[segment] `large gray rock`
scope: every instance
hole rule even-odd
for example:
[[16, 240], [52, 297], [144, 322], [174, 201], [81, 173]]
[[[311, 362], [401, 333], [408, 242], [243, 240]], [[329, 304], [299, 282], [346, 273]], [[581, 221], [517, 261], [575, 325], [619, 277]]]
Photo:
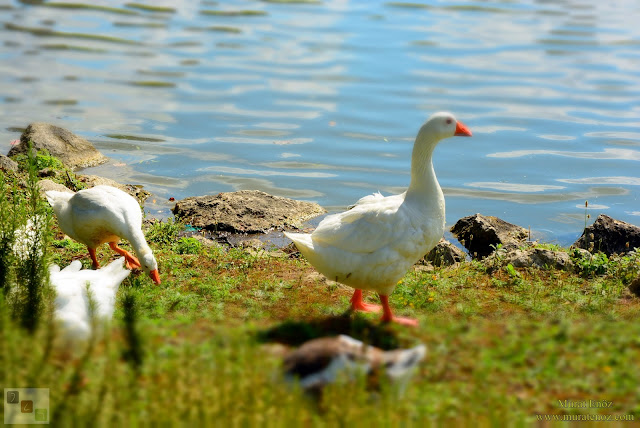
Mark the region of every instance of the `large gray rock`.
[[[95, 176], [77, 176], [78, 180], [85, 183], [87, 189], [99, 185], [108, 185], [119, 189], [129, 194], [138, 200], [141, 205], [151, 193], [144, 191], [140, 186], [128, 185], [123, 185], [112, 180], [106, 178]], [[46, 191], [53, 190], [64, 192], [74, 193], [72, 190], [63, 185], [48, 179], [43, 179], [38, 182], [38, 188], [39, 192], [43, 198]]]
[[129, 194], [138, 200], [138, 202], [142, 205], [147, 198], [151, 195], [151, 193], [143, 189], [142, 185], [121, 184], [111, 179], [94, 175], [78, 175], [77, 178], [80, 182], [85, 183], [87, 188], [94, 187], [100, 185], [106, 185], [115, 187]]
[[587, 250], [592, 253], [598, 252], [602, 252], [608, 255], [625, 253], [640, 247], [640, 228], [636, 226], [622, 221], [616, 220], [606, 215], [601, 214], [592, 225], [586, 228], [581, 237], [571, 246]]
[[574, 265], [569, 255], [563, 251], [555, 251], [547, 249], [537, 248], [530, 248], [522, 250], [517, 249], [507, 254], [504, 258], [505, 264], [511, 264], [517, 268], [526, 267], [549, 268], [560, 270], [569, 270], [573, 269]]
[[53, 190], [62, 192], [75, 193], [63, 185], [55, 182], [49, 179], [45, 179], [38, 181], [37, 185], [40, 194], [43, 198], [46, 191]]
[[15, 171], [18, 169], [18, 165], [15, 161], [4, 155], [0, 155], [0, 170], [7, 171]]
[[437, 267], [450, 266], [465, 260], [466, 256], [464, 252], [443, 237], [438, 243], [424, 258], [424, 260], [431, 263], [432, 265]]
[[177, 202], [173, 210], [174, 214], [184, 222], [210, 231], [240, 233], [263, 233], [271, 229], [300, 228], [304, 221], [326, 212], [322, 207], [315, 203], [306, 202], [270, 195], [261, 191], [249, 190], [242, 190], [235, 192], [221, 193], [217, 195], [190, 197]]
[[107, 158], [102, 154], [88, 141], [63, 128], [51, 124], [40, 122], [36, 122], [29, 125], [20, 138], [20, 143], [11, 148], [8, 155], [13, 156], [22, 153], [26, 153], [29, 139], [33, 142], [33, 147], [38, 150], [46, 150], [53, 156], [58, 158], [68, 167], [72, 169], [95, 166], [107, 161]]
[[531, 268], [552, 269], [570, 271], [575, 268], [575, 264], [570, 255], [566, 251], [560, 250], [553, 250], [544, 248], [536, 247], [536, 243], [528, 243], [528, 246], [524, 247], [506, 249], [502, 248], [483, 259], [483, 264], [491, 270], [501, 268], [510, 264], [516, 268]]
[[491, 254], [499, 244], [506, 248], [514, 248], [526, 242], [528, 234], [526, 229], [492, 216], [484, 216], [480, 214], [476, 214], [461, 219], [451, 228], [451, 232], [458, 240], [469, 252], [472, 258], [477, 259], [481, 259]]

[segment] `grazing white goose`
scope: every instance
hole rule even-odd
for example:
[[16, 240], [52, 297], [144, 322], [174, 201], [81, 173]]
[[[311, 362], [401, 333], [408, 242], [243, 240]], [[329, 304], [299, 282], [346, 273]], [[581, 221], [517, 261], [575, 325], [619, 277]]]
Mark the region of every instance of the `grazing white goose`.
[[94, 304], [94, 315], [97, 321], [109, 321], [113, 315], [117, 291], [121, 282], [129, 275], [130, 271], [123, 267], [124, 256], [97, 270], [81, 269], [81, 262], [76, 260], [62, 270], [56, 265], [49, 266], [50, 282], [56, 292], [54, 318], [61, 331], [65, 344], [73, 344], [88, 340], [92, 333], [92, 319], [89, 306], [89, 294]]
[[[160, 284], [157, 262], [141, 230], [142, 216], [139, 204], [134, 198], [125, 192], [111, 186], [100, 185], [73, 193], [54, 191], [44, 192], [55, 213], [62, 231], [73, 239], [87, 246], [94, 268], [99, 268], [99, 263], [96, 257], [96, 248], [107, 241], [114, 251], [125, 257], [127, 269], [142, 268], [156, 284]], [[121, 237], [127, 239], [131, 244], [140, 261], [130, 253], [118, 246]]]
[[408, 349], [401, 349], [386, 351], [377, 348], [345, 335], [340, 335], [335, 337], [327, 337], [310, 340], [284, 358], [284, 366], [285, 378], [289, 380], [298, 378], [301, 387], [308, 391], [316, 391], [320, 390], [329, 383], [339, 380], [341, 375], [351, 379], [358, 375], [374, 376], [378, 373], [383, 371], [391, 382], [396, 383], [402, 388], [410, 378], [416, 366], [426, 356], [426, 347], [421, 345]]
[[420, 129], [414, 143], [411, 164], [411, 180], [407, 191], [401, 194], [385, 197], [378, 193], [361, 198], [352, 209], [326, 217], [311, 234], [285, 233], [314, 267], [328, 278], [355, 288], [351, 303], [352, 310], [376, 311], [381, 308], [377, 305], [366, 304], [362, 298], [362, 289], [378, 292], [382, 305], [384, 322], [393, 321], [408, 325], [417, 325], [417, 320], [393, 316], [388, 301], [388, 297], [409, 268], [437, 244], [444, 234], [445, 222], [445, 200], [432, 165], [432, 154], [439, 141], [452, 136], [472, 136], [471, 131], [450, 113], [440, 112], [432, 115]]

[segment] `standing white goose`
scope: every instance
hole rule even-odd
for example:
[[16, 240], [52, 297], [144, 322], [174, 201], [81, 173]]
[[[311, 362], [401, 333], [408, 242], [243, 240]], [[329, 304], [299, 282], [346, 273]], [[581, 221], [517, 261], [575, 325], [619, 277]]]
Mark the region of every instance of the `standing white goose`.
[[[160, 284], [157, 262], [141, 230], [142, 216], [139, 204], [132, 196], [116, 188], [110, 186], [100, 185], [73, 193], [54, 191], [45, 192], [47, 198], [54, 211], [62, 231], [73, 239], [87, 246], [95, 270], [100, 266], [96, 256], [96, 248], [103, 243], [107, 242], [114, 251], [125, 257], [127, 269], [142, 268], [156, 284]], [[118, 246], [121, 237], [127, 239], [131, 244], [140, 261], [130, 253]]]
[[393, 321], [408, 325], [417, 325], [417, 320], [393, 316], [387, 299], [408, 269], [437, 244], [444, 234], [445, 222], [445, 205], [444, 196], [433, 169], [432, 156], [434, 149], [441, 139], [456, 136], [472, 136], [471, 131], [450, 113], [440, 112], [432, 115], [420, 129], [414, 143], [411, 164], [411, 180], [407, 191], [401, 194], [385, 197], [378, 193], [361, 198], [352, 209], [326, 217], [311, 234], [285, 233], [314, 267], [328, 278], [355, 288], [351, 303], [352, 310], [371, 311], [381, 310], [379, 306], [365, 303], [362, 298], [362, 289], [378, 292], [382, 305], [383, 313], [382, 321]]

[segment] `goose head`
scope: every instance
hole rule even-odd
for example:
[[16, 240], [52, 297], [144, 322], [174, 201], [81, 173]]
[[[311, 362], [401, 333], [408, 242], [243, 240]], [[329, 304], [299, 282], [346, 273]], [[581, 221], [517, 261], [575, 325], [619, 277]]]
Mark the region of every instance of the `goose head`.
[[441, 215], [444, 217], [444, 202], [442, 192], [437, 181], [431, 160], [433, 152], [437, 144], [443, 139], [455, 136], [472, 136], [471, 131], [461, 122], [456, 119], [453, 114], [446, 112], [438, 112], [429, 117], [420, 129], [416, 138], [412, 152], [411, 171], [411, 181], [407, 195], [408, 200], [412, 200], [416, 198], [423, 201], [425, 196], [434, 195], [442, 200], [433, 206], [442, 205]]
[[159, 284], [161, 283], [159, 275], [158, 266], [157, 262], [153, 254], [149, 252], [141, 256], [139, 260], [141, 264], [141, 267], [144, 272], [148, 274], [155, 284]]
[[445, 112], [438, 112], [429, 117], [420, 130], [418, 134], [417, 141], [434, 144], [445, 138], [456, 136], [472, 136], [471, 131], [461, 122], [456, 119], [451, 113]]

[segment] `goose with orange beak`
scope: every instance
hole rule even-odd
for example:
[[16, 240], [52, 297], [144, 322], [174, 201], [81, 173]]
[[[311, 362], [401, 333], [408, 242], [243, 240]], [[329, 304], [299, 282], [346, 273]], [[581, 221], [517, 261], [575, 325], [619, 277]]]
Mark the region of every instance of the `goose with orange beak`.
[[[295, 233], [285, 233], [314, 267], [329, 279], [349, 286], [355, 289], [351, 302], [351, 309], [358, 311], [383, 311], [382, 321], [416, 326], [418, 320], [394, 316], [389, 305], [389, 296], [394, 290], [398, 282], [413, 265], [434, 247], [443, 236], [445, 227], [445, 199], [432, 165], [433, 150], [441, 140], [455, 136], [472, 136], [471, 131], [450, 113], [440, 112], [432, 115], [421, 127], [415, 140], [411, 163], [411, 179], [407, 191], [398, 195], [384, 196], [379, 193], [363, 197], [350, 210], [327, 216], [311, 234]], [[378, 295], [383, 307], [364, 302], [363, 290], [375, 291]]]
[[[147, 273], [156, 284], [160, 284], [158, 265], [141, 229], [142, 223], [142, 216], [139, 204], [132, 196], [112, 186], [99, 185], [89, 189], [81, 190], [76, 193], [53, 191], [45, 192], [46, 197], [53, 209], [62, 231], [73, 239], [87, 246], [95, 270], [99, 268], [99, 263], [96, 256], [96, 248], [103, 243], [108, 243], [112, 250], [125, 257], [125, 264], [128, 269], [140, 268]], [[117, 246], [121, 238], [128, 239], [139, 259], [127, 251]]]

